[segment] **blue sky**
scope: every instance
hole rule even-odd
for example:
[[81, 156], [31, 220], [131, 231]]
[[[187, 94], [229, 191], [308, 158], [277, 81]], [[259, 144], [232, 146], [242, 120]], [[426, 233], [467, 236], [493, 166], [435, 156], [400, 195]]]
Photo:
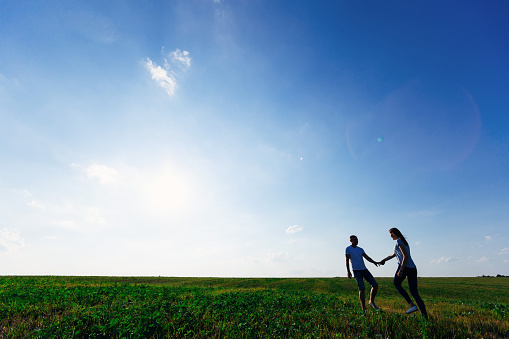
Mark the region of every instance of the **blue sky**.
[[[506, 41], [508, 3], [495, 0], [488, 5], [474, 1], [431, 2], [214, 0], [158, 1], [5, 1], [0, 6], [0, 274], [216, 276], [247, 277], [325, 277], [346, 276], [344, 253], [350, 234], [359, 236], [359, 245], [377, 261], [392, 253], [394, 244], [387, 230], [396, 226], [407, 236], [420, 276], [465, 276], [509, 274], [509, 139], [508, 134], [509, 46]], [[375, 276], [392, 276], [397, 264], [393, 261], [380, 268], [368, 266]]]

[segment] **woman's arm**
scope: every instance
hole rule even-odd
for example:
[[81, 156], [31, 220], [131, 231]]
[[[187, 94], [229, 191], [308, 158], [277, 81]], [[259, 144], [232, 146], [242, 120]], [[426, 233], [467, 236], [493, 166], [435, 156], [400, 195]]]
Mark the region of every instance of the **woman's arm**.
[[403, 256], [403, 260], [402, 261], [400, 271], [401, 271], [405, 268], [408, 261], [408, 256], [406, 248], [402, 244], [398, 244], [399, 249], [400, 249]]
[[382, 265], [384, 265], [386, 261], [387, 261], [395, 257], [395, 254], [394, 253], [390, 255], [383, 259], [380, 263]]

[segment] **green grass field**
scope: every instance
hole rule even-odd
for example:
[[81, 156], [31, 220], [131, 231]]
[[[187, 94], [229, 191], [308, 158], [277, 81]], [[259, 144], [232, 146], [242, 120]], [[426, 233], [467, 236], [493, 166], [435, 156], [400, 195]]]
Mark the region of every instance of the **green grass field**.
[[377, 301], [380, 311], [371, 310], [363, 317], [359, 304], [355, 281], [344, 278], [298, 278], [290, 279], [270, 278], [176, 278], [154, 277], [6, 277], [0, 277], [0, 338], [311, 338], [509, 338], [509, 278], [419, 278], [419, 289], [428, 309], [431, 321], [425, 321], [418, 312], [404, 316], [407, 305], [392, 285], [392, 278], [376, 278], [380, 285]]

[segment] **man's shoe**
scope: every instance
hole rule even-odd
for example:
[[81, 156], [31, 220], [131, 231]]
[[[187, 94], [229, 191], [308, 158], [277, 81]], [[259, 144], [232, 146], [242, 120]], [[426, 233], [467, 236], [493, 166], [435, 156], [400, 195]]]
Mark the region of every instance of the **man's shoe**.
[[369, 302], [369, 304], [373, 309], [378, 310], [379, 310], [379, 307], [373, 302]]

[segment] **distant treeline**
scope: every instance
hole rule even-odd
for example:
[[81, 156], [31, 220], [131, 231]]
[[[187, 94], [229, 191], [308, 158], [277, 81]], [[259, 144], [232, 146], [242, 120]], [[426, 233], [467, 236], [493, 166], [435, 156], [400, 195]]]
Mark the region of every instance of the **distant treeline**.
[[495, 276], [486, 275], [478, 276], [479, 277], [509, 277], [509, 276], [501, 275], [502, 274], [498, 274]]

